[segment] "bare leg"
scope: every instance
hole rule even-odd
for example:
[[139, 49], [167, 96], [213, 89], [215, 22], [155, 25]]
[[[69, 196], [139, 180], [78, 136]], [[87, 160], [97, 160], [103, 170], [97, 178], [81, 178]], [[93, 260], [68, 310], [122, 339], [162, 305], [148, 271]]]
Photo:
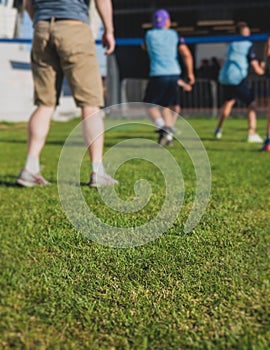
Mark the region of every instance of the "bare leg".
[[254, 135], [256, 132], [256, 128], [257, 122], [256, 118], [255, 101], [248, 106], [248, 134], [250, 135]]
[[154, 123], [161, 118], [162, 118], [162, 115], [159, 107], [149, 107], [151, 108], [147, 108], [147, 113], [150, 118]]
[[235, 103], [235, 102], [234, 98], [233, 100], [226, 101], [223, 106], [222, 112], [217, 126], [217, 129], [221, 129], [224, 122], [226, 118], [230, 115], [232, 108]]
[[89, 187], [96, 187], [108, 185], [113, 185], [118, 183], [118, 181], [112, 178], [106, 173], [102, 163], [104, 143], [104, 128], [103, 117], [99, 107], [92, 107], [88, 106], [81, 109], [82, 113], [82, 120], [83, 118], [82, 129], [83, 137], [88, 149], [89, 156], [92, 164], [92, 174], [91, 172]]
[[45, 143], [46, 139], [50, 126], [50, 121], [54, 111], [55, 107], [38, 106], [31, 116], [28, 125], [28, 147], [27, 156], [39, 156]]
[[165, 123], [165, 126], [172, 128], [174, 124], [173, 121], [172, 112], [170, 108], [168, 107], [163, 107], [161, 113], [162, 111], [162, 115]]
[[173, 115], [174, 113], [170, 107], [162, 107], [161, 111], [163, 119], [165, 124], [161, 131], [160, 132], [158, 143], [164, 146], [165, 145], [172, 146], [173, 144], [173, 131], [172, 129], [174, 124]]
[[172, 112], [172, 120], [173, 126], [174, 126], [181, 111], [181, 109], [180, 105], [176, 105], [171, 107], [170, 108]]
[[50, 121], [54, 111], [55, 107], [38, 106], [32, 114], [29, 120], [28, 125], [28, 141], [27, 154], [25, 166], [21, 172], [17, 180], [17, 183], [23, 186], [30, 187], [38, 185], [46, 185], [50, 184], [40, 175], [40, 164], [39, 157], [42, 150], [46, 141], [46, 139], [50, 126]]
[[97, 107], [92, 107], [84, 107], [81, 109], [83, 122], [83, 126], [82, 130], [85, 143], [88, 147], [89, 156], [92, 163], [101, 163], [103, 155], [104, 135], [104, 126], [103, 119], [101, 113], [97, 113], [101, 110]]

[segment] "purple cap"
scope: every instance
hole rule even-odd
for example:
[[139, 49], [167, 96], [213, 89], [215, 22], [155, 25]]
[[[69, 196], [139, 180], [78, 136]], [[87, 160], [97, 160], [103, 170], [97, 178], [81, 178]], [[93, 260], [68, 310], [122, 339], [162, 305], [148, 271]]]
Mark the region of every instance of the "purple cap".
[[160, 9], [156, 11], [153, 16], [153, 24], [155, 28], [164, 28], [168, 19], [170, 19], [170, 16], [168, 12], [164, 9]]

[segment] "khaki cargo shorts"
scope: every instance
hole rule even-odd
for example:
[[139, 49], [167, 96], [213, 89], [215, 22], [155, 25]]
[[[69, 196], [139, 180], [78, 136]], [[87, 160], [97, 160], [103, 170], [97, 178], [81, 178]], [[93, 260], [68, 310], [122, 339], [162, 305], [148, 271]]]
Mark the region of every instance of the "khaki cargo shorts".
[[90, 106], [103, 107], [103, 93], [102, 84], [96, 52], [96, 49], [92, 33], [88, 25], [82, 22], [69, 20], [52, 20], [48, 21], [41, 21], [37, 22], [34, 29], [34, 33], [31, 56], [31, 62], [34, 85], [34, 99], [36, 105], [50, 106], [54, 106], [58, 105], [61, 92], [63, 77], [66, 77], [74, 98], [75, 102], [78, 107], [83, 107]]

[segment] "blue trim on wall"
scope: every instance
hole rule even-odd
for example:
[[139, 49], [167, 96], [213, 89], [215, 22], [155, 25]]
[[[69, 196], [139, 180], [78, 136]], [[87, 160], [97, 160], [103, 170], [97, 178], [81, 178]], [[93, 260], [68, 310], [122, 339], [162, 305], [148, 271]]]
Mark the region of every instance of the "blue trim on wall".
[[[254, 34], [248, 37], [245, 37], [237, 35], [210, 36], [198, 37], [185, 37], [185, 42], [188, 44], [201, 44], [218, 43], [222, 43], [227, 42], [248, 40], [255, 41], [266, 41], [268, 37], [268, 33], [262, 33], [260, 34]], [[118, 46], [140, 46], [143, 42], [143, 38], [120, 38], [115, 40]], [[0, 43], [12, 43], [27, 44], [31, 44], [32, 39], [17, 38], [12, 39], [4, 38], [0, 38]], [[100, 45], [102, 44], [101, 40], [96, 40], [96, 44]]]

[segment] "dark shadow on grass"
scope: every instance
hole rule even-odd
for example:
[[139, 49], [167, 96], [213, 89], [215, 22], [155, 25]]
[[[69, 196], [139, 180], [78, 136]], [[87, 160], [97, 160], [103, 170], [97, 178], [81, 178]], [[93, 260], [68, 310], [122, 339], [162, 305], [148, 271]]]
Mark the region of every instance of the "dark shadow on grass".
[[[4, 178], [0, 179], [0, 188], [3, 187], [23, 188], [27, 188], [16, 183], [17, 176], [13, 175], [6, 175]], [[53, 185], [53, 184], [57, 184], [57, 181], [48, 179], [49, 183]], [[45, 185], [44, 187], [46, 187]]]
[[0, 143], [8, 143], [21, 144], [25, 144], [28, 142], [25, 140], [9, 140], [11, 139], [6, 140], [0, 139]]
[[201, 141], [206, 141], [222, 143], [224, 142], [225, 143], [242, 143], [246, 141], [239, 139], [238, 140], [232, 139], [225, 139], [219, 140], [215, 138], [205, 137], [200, 137]]
[[[110, 147], [117, 146], [117, 148], [157, 148], [158, 144], [149, 145], [149, 144], [146, 145], [142, 144], [134, 145], [124, 144], [105, 142], [105, 148]], [[124, 140], [122, 141], [126, 141], [128, 140]], [[161, 145], [160, 147], [162, 147]]]
[[22, 186], [20, 186], [15, 182], [17, 181], [4, 181], [0, 180], [0, 187], [14, 187], [19, 188]]
[[[27, 144], [27, 140], [17, 140], [11, 139], [13, 140], [7, 139], [9, 140], [0, 140], [0, 143], [4, 143], [21, 144], [25, 144], [25, 145]], [[65, 142], [66, 141], [48, 141], [50, 140], [46, 141], [46, 145], [59, 145], [63, 146]], [[78, 142], [78, 145], [80, 145], [82, 144]]]
[[158, 135], [158, 133], [152, 132], [142, 132], [138, 133], [138, 131], [134, 132], [124, 133], [119, 134], [121, 133], [114, 134], [107, 130], [105, 130], [105, 135], [106, 137], [110, 137], [113, 139], [121, 139], [125, 140], [128, 137], [140, 138], [142, 139], [148, 137], [153, 137]]
[[218, 149], [212, 148], [207, 151], [214, 152], [219, 152], [236, 153], [234, 152], [241, 153], [259, 153], [257, 154], [263, 153], [265, 153], [260, 150], [261, 149], [242, 149], [244, 148], [234, 149], [229, 150], [227, 149]]
[[80, 182], [79, 186], [77, 183], [76, 186], [84, 187], [88, 187], [92, 189], [96, 188], [94, 187], [90, 187], [89, 185], [89, 181], [87, 182]]
[[[63, 141], [53, 141], [47, 140], [45, 144], [45, 148], [47, 146], [61, 146], [63, 147], [65, 145], [65, 147], [72, 147], [74, 146], [79, 147], [83, 147], [84, 145], [84, 143], [79, 141], [77, 142], [70, 142], [66, 144], [65, 144], [65, 140]], [[27, 140], [12, 140], [8, 139], [10, 140], [0, 140], [0, 143], [20, 144], [24, 144], [25, 145], [27, 144]]]
[[20, 187], [16, 182], [17, 176], [13, 175], [6, 175], [5, 177], [1, 179], [0, 177], [0, 187]]

